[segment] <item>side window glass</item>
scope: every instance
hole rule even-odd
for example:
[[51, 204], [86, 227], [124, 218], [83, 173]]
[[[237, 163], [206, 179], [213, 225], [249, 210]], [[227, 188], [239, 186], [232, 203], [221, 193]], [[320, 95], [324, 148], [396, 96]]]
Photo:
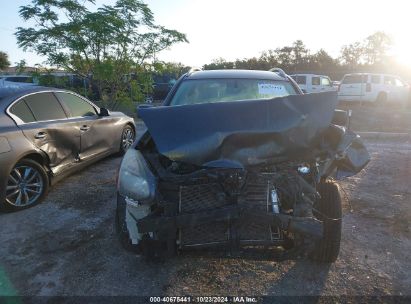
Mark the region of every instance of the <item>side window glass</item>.
[[371, 82], [374, 84], [380, 84], [380, 75], [372, 75], [371, 78]]
[[58, 101], [52, 93], [48, 92], [46, 93], [38, 93], [31, 95], [25, 97], [24, 99], [37, 121], [42, 121], [51, 120], [62, 119], [66, 118], [66, 114]]
[[312, 85], [320, 85], [320, 77], [312, 77]]
[[404, 84], [400, 79], [396, 78], [395, 81], [395, 85], [399, 87], [403, 87], [404, 85]]
[[384, 76], [384, 84], [387, 85], [394, 85], [394, 79], [392, 77], [388, 76]]
[[297, 76], [297, 83], [300, 84], [306, 84], [307, 82], [307, 77], [305, 76]]
[[96, 115], [96, 112], [93, 106], [81, 98], [75, 95], [68, 93], [58, 92], [56, 94], [61, 101], [66, 105], [70, 112], [72, 117], [83, 117]]
[[26, 104], [24, 100], [21, 100], [15, 104], [10, 108], [10, 112], [14, 115], [21, 119], [24, 123], [27, 123], [35, 121], [35, 119], [32, 112], [30, 110]]
[[331, 84], [329, 79], [325, 77], [321, 77], [321, 85], [324, 86], [330, 86]]
[[362, 81], [362, 76], [360, 75], [349, 75], [345, 77], [343, 81], [343, 84], [358, 84], [362, 83], [363, 79]]

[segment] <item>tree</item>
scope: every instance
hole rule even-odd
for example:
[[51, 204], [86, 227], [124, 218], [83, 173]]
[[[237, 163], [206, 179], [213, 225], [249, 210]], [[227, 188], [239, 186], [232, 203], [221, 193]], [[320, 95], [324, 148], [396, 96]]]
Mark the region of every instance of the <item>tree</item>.
[[22, 59], [24, 60], [20, 60], [20, 61], [15, 63], [16, 65], [16, 72], [17, 74], [21, 74], [25, 72], [27, 67], [27, 64], [26, 60]]
[[175, 79], [177, 79], [185, 73], [186, 73], [190, 70], [190, 66], [186, 66], [181, 63], [167, 62], [158, 61], [153, 64], [154, 71], [156, 74], [163, 75], [171, 77]]
[[157, 53], [179, 42], [188, 42], [185, 35], [175, 30], [171, 30], [155, 24], [153, 14], [147, 5], [139, 0], [117, 0], [114, 5], [104, 5], [93, 11], [88, 10], [84, 3], [94, 4], [94, 0], [33, 0], [31, 5], [22, 6], [19, 11], [22, 18], [26, 21], [30, 20], [35, 23], [35, 27], [24, 28], [18, 27], [16, 34], [18, 45], [25, 50], [30, 49], [47, 58], [47, 63], [53, 66], [61, 67], [91, 81], [92, 85], [97, 87], [101, 98], [107, 97], [110, 107], [114, 108], [124, 101], [129, 101], [130, 83], [124, 80], [128, 75], [143, 71], [146, 63], [152, 61]]
[[355, 43], [343, 46], [341, 50], [341, 61], [345, 64], [351, 67], [351, 68], [356, 66], [359, 65], [364, 54], [364, 48], [360, 42], [355, 42]]
[[302, 40], [297, 40], [293, 43], [292, 48], [292, 61], [294, 65], [297, 69], [302, 67], [303, 65], [307, 63], [307, 59], [309, 52]]
[[208, 70], [225, 69], [234, 69], [234, 62], [230, 62], [220, 57], [220, 58], [215, 59], [214, 58], [210, 64], [205, 64], [203, 67], [204, 70]]
[[364, 51], [367, 63], [371, 65], [377, 64], [383, 62], [386, 57], [388, 52], [392, 45], [392, 38], [383, 32], [377, 32], [365, 38], [364, 45]]
[[8, 59], [8, 54], [4, 52], [0, 51], [0, 70], [3, 70], [10, 66], [10, 63]]
[[330, 56], [324, 49], [320, 49], [318, 52], [308, 57], [310, 70], [311, 69], [322, 71], [329, 71], [337, 68], [337, 61]]

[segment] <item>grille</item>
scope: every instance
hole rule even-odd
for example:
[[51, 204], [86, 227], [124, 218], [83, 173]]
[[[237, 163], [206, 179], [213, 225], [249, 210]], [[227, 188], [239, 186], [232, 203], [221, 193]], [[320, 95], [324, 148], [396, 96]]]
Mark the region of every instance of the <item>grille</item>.
[[[199, 184], [201, 185], [184, 186], [180, 187], [180, 196], [179, 207], [180, 213], [193, 213], [220, 208], [227, 205], [224, 195], [221, 188], [218, 184]], [[183, 246], [187, 246], [192, 245], [226, 241], [228, 238], [228, 223], [219, 222], [210, 224], [202, 225], [187, 229], [182, 229], [180, 232], [180, 244]]]
[[206, 210], [210, 210], [222, 207], [227, 204], [223, 193], [221, 187], [217, 184], [199, 184], [201, 185], [183, 186], [180, 187], [180, 205], [179, 207], [180, 213], [189, 213], [198, 212]]
[[[179, 207], [180, 213], [193, 213], [220, 208], [228, 204], [224, 196], [224, 192], [219, 184], [199, 184], [201, 185], [185, 186], [180, 187], [180, 196]], [[181, 246], [186, 246], [228, 241], [230, 237], [229, 232], [229, 222], [216, 222], [187, 229], [181, 229], [179, 238]], [[272, 212], [269, 194], [272, 188], [271, 181], [266, 179], [262, 179], [248, 182], [245, 187], [241, 198], [237, 204], [265, 212]], [[249, 241], [258, 241], [277, 240], [282, 237], [277, 227], [259, 223], [254, 221], [239, 223], [237, 234], [240, 240]]]
[[[246, 204], [247, 208], [251, 208], [262, 211], [269, 212], [271, 207], [269, 203], [269, 193], [271, 186], [270, 182], [264, 179], [260, 179], [247, 183], [244, 194], [244, 200], [241, 200], [241, 204]], [[238, 232], [240, 240], [271, 240], [270, 226], [265, 224], [261, 224], [253, 221], [249, 221], [241, 226]]]
[[180, 242], [182, 246], [188, 246], [198, 244], [204, 244], [218, 242], [223, 242], [229, 239], [228, 227], [228, 223], [219, 222], [215, 223], [197, 226], [193, 228], [189, 229], [182, 229], [180, 233]]

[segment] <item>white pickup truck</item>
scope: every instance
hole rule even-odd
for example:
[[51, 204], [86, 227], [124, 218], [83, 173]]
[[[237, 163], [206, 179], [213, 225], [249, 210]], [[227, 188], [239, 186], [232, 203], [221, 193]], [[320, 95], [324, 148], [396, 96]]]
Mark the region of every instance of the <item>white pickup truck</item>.
[[305, 94], [306, 93], [310, 93], [330, 91], [335, 91], [336, 89], [333, 85], [332, 81], [331, 80], [328, 76], [324, 75], [308, 74], [292, 74], [294, 75], [290, 75], [296, 82]]

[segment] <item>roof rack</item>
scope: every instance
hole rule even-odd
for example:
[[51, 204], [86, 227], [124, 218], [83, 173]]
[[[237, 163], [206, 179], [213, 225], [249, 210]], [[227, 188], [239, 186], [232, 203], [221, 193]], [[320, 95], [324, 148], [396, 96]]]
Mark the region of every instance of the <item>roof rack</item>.
[[272, 68], [268, 71], [273, 72], [279, 75], [279, 76], [284, 78], [287, 79], [287, 74], [280, 68]]
[[200, 68], [192, 67], [188, 72], [187, 74], [189, 75], [193, 73], [198, 71], [202, 71], [202, 69]]

